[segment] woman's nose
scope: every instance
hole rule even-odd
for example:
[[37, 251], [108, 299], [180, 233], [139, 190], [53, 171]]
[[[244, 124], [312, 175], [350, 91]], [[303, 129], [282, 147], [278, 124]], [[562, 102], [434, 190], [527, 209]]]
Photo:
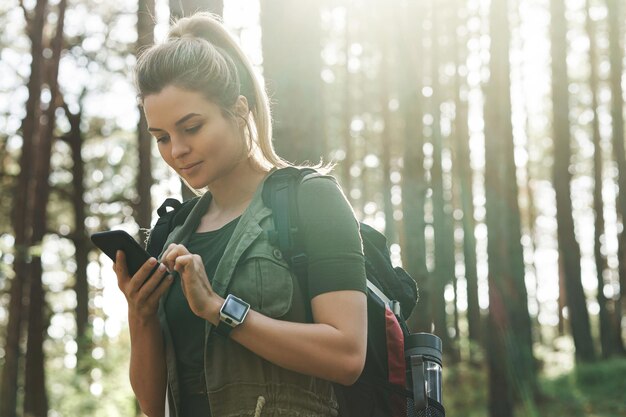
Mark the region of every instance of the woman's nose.
[[172, 145], [171, 150], [172, 157], [175, 159], [185, 156], [190, 151], [190, 147], [185, 142], [185, 141], [178, 138], [172, 135], [171, 140]]

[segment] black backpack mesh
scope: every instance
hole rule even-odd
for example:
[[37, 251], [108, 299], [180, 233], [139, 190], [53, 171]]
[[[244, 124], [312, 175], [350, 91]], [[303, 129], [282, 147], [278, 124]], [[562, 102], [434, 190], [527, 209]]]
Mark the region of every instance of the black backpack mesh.
[[407, 417], [445, 417], [445, 410], [443, 406], [438, 402], [429, 398], [428, 405], [425, 409], [417, 411], [414, 407], [413, 399], [407, 399]]

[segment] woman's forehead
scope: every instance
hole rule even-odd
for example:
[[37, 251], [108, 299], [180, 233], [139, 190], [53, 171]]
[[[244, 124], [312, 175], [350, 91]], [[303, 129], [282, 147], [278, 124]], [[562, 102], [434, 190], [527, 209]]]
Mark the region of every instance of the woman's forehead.
[[174, 86], [168, 86], [159, 92], [147, 95], [144, 99], [143, 107], [149, 123], [151, 119], [157, 120], [161, 123], [174, 123], [184, 116], [190, 113], [196, 113], [201, 115], [210, 114], [220, 111], [219, 105], [207, 99], [200, 93], [187, 90]]

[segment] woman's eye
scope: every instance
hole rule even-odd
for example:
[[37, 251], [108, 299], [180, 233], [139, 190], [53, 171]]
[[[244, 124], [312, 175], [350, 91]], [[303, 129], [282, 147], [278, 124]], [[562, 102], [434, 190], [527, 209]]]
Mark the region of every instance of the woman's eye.
[[186, 132], [192, 134], [197, 132], [203, 126], [201, 125], [198, 125], [185, 129]]
[[165, 135], [164, 136], [158, 137], [156, 137], [157, 144], [158, 143], [165, 143], [169, 138], [169, 136]]

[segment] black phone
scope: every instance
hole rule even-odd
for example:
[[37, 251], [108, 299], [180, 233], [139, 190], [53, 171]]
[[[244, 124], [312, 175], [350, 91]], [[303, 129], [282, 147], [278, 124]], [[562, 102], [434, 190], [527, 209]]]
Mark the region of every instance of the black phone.
[[[134, 275], [147, 260], [151, 257], [145, 249], [131, 236], [127, 232], [120, 230], [112, 230], [110, 231], [98, 232], [91, 235], [92, 242], [106, 254], [110, 258], [115, 262], [115, 259], [117, 250], [121, 250], [125, 253], [126, 257], [127, 268], [130, 276]], [[151, 276], [159, 266], [158, 262], [150, 273]]]

